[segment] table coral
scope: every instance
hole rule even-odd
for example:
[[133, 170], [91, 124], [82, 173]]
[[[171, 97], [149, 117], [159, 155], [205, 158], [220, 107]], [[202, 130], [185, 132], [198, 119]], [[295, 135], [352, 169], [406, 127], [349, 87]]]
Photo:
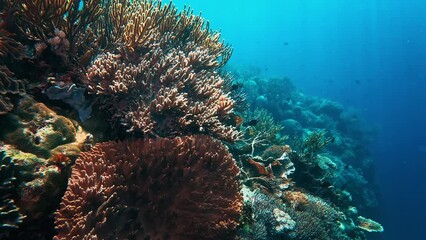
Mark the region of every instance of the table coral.
[[239, 171], [226, 147], [206, 135], [169, 139], [164, 138], [117, 142], [108, 142], [95, 145], [91, 151], [83, 153], [74, 166], [67, 190], [62, 200], [61, 207], [55, 215], [58, 234], [55, 239], [77, 238], [81, 237], [107, 239], [113, 238], [124, 239], [132, 238], [143, 239], [232, 239], [235, 228], [237, 227], [242, 205], [242, 198], [239, 192], [239, 185], [236, 178]]

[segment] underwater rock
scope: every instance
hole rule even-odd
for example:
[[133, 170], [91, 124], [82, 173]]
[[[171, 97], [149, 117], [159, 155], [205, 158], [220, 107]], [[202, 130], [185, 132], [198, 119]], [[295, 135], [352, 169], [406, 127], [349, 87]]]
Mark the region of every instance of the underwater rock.
[[298, 136], [302, 135], [303, 131], [302, 125], [297, 121], [293, 119], [288, 119], [281, 121], [281, 123], [285, 129], [285, 133], [292, 137]]
[[318, 100], [314, 102], [314, 104], [310, 106], [310, 109], [317, 115], [321, 115], [323, 114], [330, 117], [332, 119], [336, 119], [334, 120], [340, 119], [341, 115], [344, 111], [344, 109], [343, 105], [337, 102], [326, 99], [318, 99]]
[[255, 102], [256, 106], [263, 108], [265, 108], [268, 104], [268, 99], [265, 97], [267, 96], [261, 95], [257, 97], [256, 96]]

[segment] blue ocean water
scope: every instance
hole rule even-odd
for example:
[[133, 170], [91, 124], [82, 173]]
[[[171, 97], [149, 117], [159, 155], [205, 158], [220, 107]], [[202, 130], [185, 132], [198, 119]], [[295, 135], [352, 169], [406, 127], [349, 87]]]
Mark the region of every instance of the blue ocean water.
[[424, 205], [426, 197], [426, 98], [426, 3], [422, 0], [327, 0], [301, 0], [297, 1], [283, 0], [259, 1], [255, 0], [235, 1], [221, 1], [174, 0], [173, 2], [181, 9], [189, 4], [196, 13], [202, 11], [203, 17], [210, 20], [212, 29], [221, 29], [223, 39], [234, 47], [234, 53], [229, 65], [247, 65], [258, 69], [263, 76], [289, 76], [301, 92], [310, 95], [324, 97], [341, 102], [348, 108], [356, 108], [359, 116], [366, 123], [365, 128], [377, 128], [377, 138], [371, 148], [376, 164], [376, 176], [380, 191], [379, 205], [381, 217], [377, 220], [383, 224], [385, 231], [382, 235], [374, 235], [374, 239], [424, 239], [426, 209]]

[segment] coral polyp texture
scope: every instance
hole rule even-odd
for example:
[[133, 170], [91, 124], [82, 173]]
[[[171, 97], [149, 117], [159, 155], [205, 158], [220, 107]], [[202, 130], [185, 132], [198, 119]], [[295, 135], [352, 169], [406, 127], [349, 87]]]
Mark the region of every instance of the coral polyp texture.
[[[87, 71], [86, 75], [89, 92], [99, 96], [100, 108], [107, 109], [111, 117], [112, 122], [119, 122], [129, 132], [142, 133], [151, 136], [174, 136], [195, 134], [199, 133], [208, 134], [223, 140], [234, 141], [238, 138], [238, 131], [232, 126], [226, 124], [233, 110], [234, 101], [230, 98], [224, 87], [224, 79], [216, 70], [226, 63], [231, 53], [231, 49], [219, 40], [219, 34], [211, 31], [202, 18], [195, 16], [188, 10], [178, 13], [172, 4], [164, 5], [150, 1], [135, 1], [131, 3], [120, 1], [113, 1], [109, 10], [111, 14], [107, 16], [110, 21], [112, 41], [116, 42], [121, 47], [99, 54]], [[126, 23], [125, 27], [121, 26]]]
[[207, 136], [191, 136], [171, 139], [162, 138], [121, 142], [108, 142], [95, 145], [91, 151], [83, 153], [74, 166], [67, 190], [62, 200], [61, 206], [55, 215], [57, 234], [55, 239], [87, 238], [108, 239], [231, 239], [237, 226], [242, 206], [242, 199], [237, 178], [239, 171], [231, 155], [221, 143]]

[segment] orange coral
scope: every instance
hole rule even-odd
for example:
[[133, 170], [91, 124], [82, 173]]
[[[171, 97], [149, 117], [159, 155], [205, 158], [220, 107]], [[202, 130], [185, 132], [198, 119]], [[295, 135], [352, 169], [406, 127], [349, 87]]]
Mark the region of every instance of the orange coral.
[[307, 195], [301, 192], [297, 191], [286, 191], [283, 195], [283, 197], [284, 201], [290, 203], [291, 206], [296, 207], [305, 205], [308, 203], [308, 199]]
[[266, 167], [260, 163], [255, 161], [252, 159], [248, 159], [248, 163], [256, 169], [256, 173], [261, 176], [269, 176], [270, 174], [270, 173]]

